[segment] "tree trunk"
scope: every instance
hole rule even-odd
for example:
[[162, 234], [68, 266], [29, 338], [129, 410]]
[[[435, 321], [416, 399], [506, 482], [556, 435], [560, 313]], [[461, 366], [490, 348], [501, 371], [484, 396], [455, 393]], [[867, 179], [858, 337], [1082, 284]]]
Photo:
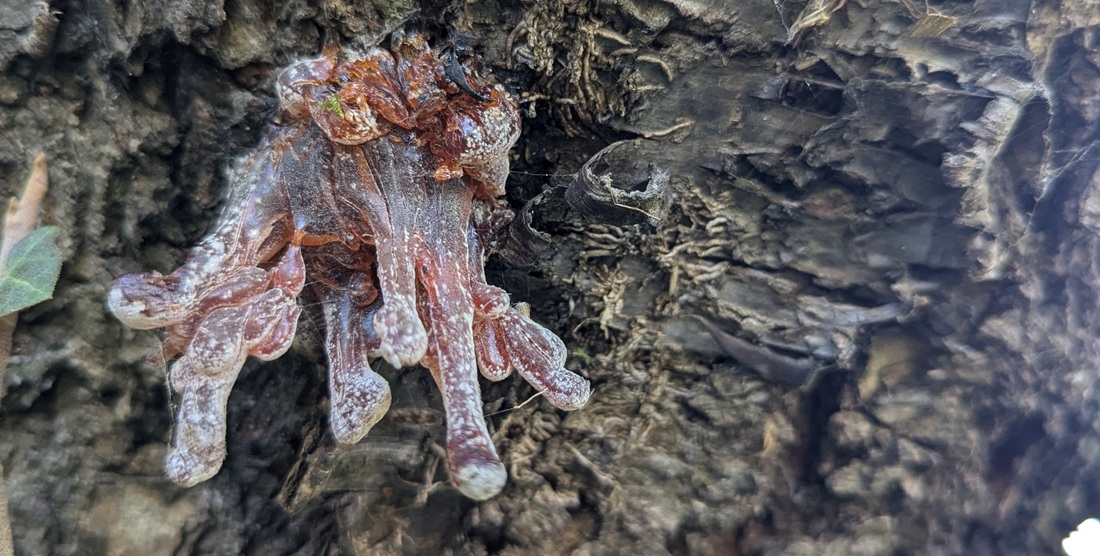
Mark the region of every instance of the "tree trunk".
[[[0, 7], [0, 179], [5, 197], [23, 183], [33, 151], [48, 154], [51, 186], [44, 219], [61, 227], [65, 265], [54, 299], [21, 313], [6, 381], [0, 447], [17, 554], [910, 554], [1051, 554], [1079, 521], [1100, 513], [1097, 363], [1100, 219], [1099, 3], [1048, 0], [962, 3], [594, 0], [562, 3], [398, 2], [124, 1], [10, 0]], [[488, 279], [532, 306], [532, 316], [566, 340], [570, 367], [593, 382], [591, 404], [571, 413], [555, 410], [519, 379], [481, 384], [489, 425], [510, 477], [504, 493], [484, 503], [469, 501], [449, 484], [439, 455], [444, 433], [441, 402], [428, 373], [419, 368], [388, 371], [395, 401], [387, 417], [357, 446], [337, 447], [327, 429], [322, 326], [307, 306], [294, 349], [275, 363], [248, 362], [229, 401], [229, 456], [217, 477], [190, 489], [175, 488], [162, 474], [174, 418], [165, 367], [145, 362], [160, 336], [126, 329], [105, 310], [104, 292], [123, 271], [173, 270], [213, 224], [228, 184], [223, 169], [256, 144], [274, 115], [273, 76], [279, 67], [331, 44], [366, 47], [407, 24], [474, 51], [521, 104], [525, 130], [514, 152], [507, 200], [529, 218], [533, 232], [516, 225], [513, 249], [490, 260]]]

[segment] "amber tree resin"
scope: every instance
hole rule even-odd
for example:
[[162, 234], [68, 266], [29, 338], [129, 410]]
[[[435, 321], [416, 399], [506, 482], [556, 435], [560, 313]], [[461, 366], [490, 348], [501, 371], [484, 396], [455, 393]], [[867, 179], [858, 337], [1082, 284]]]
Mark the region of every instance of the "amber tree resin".
[[390, 387], [368, 364], [379, 357], [398, 367], [420, 364], [430, 370], [442, 393], [446, 412], [448, 464], [453, 482], [467, 496], [480, 500], [495, 496], [506, 482], [506, 472], [489, 437], [482, 410], [477, 374], [500, 381], [515, 370], [560, 409], [576, 409], [588, 402], [589, 382], [564, 368], [566, 349], [561, 339], [511, 306], [507, 293], [486, 283], [483, 270], [489, 219], [507, 209], [500, 202], [508, 172], [508, 151], [520, 135], [516, 105], [501, 88], [480, 79], [471, 60], [451, 61], [430, 48], [425, 36], [413, 33], [395, 35], [390, 49], [376, 48], [358, 55], [331, 50], [320, 58], [298, 62], [283, 70], [277, 81], [281, 115], [262, 143], [234, 172], [228, 202], [215, 230], [194, 249], [181, 267], [167, 276], [154, 272], [120, 276], [109, 293], [109, 307], [126, 325], [141, 329], [166, 328], [163, 354], [180, 357], [170, 368], [170, 382], [180, 397], [177, 431], [166, 465], [168, 475], [180, 485], [192, 485], [214, 476], [225, 458], [226, 403], [233, 384], [248, 355], [269, 361], [284, 354], [293, 340], [301, 308], [297, 300], [304, 287], [313, 288], [323, 304], [329, 365], [330, 426], [337, 441], [357, 443], [389, 409]]

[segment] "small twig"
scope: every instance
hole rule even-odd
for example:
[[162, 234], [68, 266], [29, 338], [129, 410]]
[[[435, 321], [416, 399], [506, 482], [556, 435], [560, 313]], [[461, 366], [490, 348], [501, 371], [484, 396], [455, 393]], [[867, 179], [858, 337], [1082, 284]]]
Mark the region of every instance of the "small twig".
[[[639, 132], [642, 136], [648, 139], [670, 135], [686, 128], [691, 129], [695, 124], [696, 121], [684, 118], [678, 118], [675, 124], [666, 128], [658, 130], [644, 130]], [[673, 142], [682, 142], [682, 139], [679, 141], [674, 140]]]
[[37, 154], [33, 162], [32, 171], [24, 187], [23, 193], [19, 199], [11, 198], [8, 205], [2, 237], [0, 237], [0, 270], [2, 270], [10, 249], [32, 231], [36, 226], [42, 201], [48, 188], [48, 175], [46, 162], [44, 154]]

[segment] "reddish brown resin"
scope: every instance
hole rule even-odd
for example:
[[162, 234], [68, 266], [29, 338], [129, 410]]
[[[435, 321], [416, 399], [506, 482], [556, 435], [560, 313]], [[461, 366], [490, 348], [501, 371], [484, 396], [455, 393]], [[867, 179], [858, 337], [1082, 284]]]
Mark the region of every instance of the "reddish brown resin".
[[448, 461], [453, 481], [464, 494], [481, 501], [503, 489], [507, 476], [485, 427], [477, 373], [498, 381], [516, 370], [559, 409], [578, 409], [589, 399], [589, 382], [564, 368], [566, 348], [560, 339], [513, 308], [505, 291], [487, 284], [483, 274], [484, 242], [489, 214], [504, 210], [499, 202], [508, 172], [508, 151], [519, 136], [519, 118], [513, 101], [498, 87], [481, 81], [468, 61], [461, 66], [472, 94], [448, 80], [441, 60], [421, 34], [395, 36], [391, 50], [377, 48], [357, 57], [330, 49], [321, 58], [294, 63], [279, 75], [280, 123], [235, 172], [233, 189], [215, 231], [194, 249], [183, 265], [167, 277], [155, 272], [120, 276], [109, 293], [109, 307], [125, 324], [139, 329], [166, 328], [165, 358], [183, 355], [172, 367], [169, 380], [181, 398], [175, 442], [167, 461], [167, 474], [180, 485], [192, 485], [214, 476], [225, 457], [226, 400], [247, 356], [270, 360], [283, 355], [292, 343], [301, 309], [296, 299], [307, 282], [321, 300], [327, 327], [331, 429], [338, 442], [357, 443], [389, 408], [389, 384], [368, 365], [379, 356], [398, 368], [419, 363], [430, 370], [442, 392], [447, 418]]

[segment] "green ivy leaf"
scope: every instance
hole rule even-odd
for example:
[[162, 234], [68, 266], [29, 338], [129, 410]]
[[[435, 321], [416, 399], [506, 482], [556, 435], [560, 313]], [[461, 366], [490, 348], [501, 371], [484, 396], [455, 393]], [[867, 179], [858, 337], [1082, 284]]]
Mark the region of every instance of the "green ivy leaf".
[[23, 309], [51, 298], [59, 275], [61, 264], [61, 255], [55, 242], [60, 229], [51, 225], [33, 231], [13, 246], [9, 253], [4, 269], [0, 274], [0, 317]]

